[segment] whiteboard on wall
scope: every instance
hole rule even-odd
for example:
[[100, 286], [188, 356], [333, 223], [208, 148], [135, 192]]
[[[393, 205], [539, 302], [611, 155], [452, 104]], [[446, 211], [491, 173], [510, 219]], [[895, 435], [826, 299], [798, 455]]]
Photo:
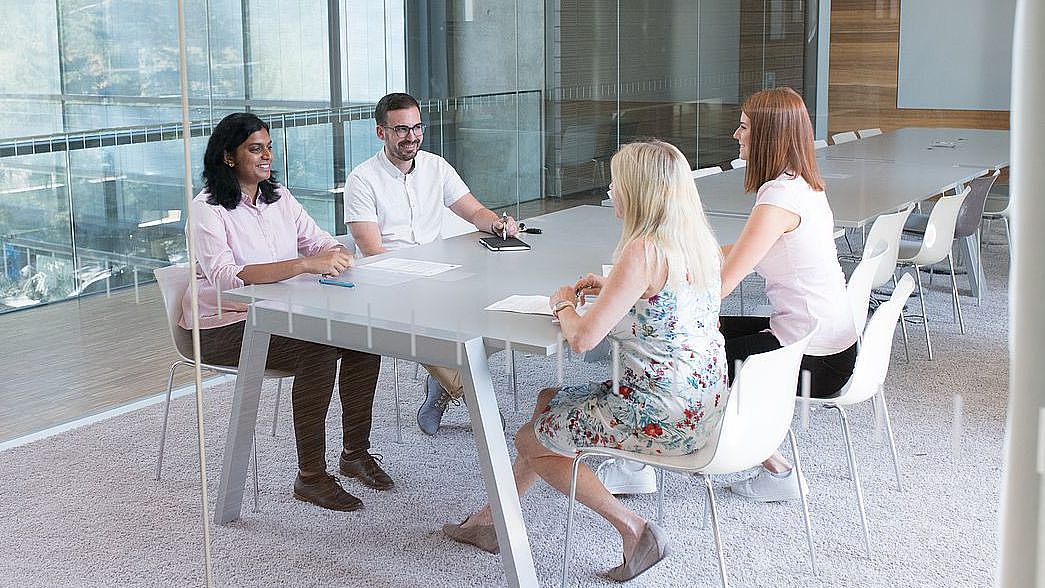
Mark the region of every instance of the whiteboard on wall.
[[1016, 0], [903, 0], [900, 4], [900, 27], [897, 108], [980, 110], [1010, 110], [1012, 36]]

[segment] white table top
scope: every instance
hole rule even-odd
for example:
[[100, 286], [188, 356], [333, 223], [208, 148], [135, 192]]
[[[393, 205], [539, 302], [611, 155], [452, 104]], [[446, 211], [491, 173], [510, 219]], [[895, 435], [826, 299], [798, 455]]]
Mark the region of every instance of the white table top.
[[[966, 182], [986, 172], [986, 167], [980, 168], [926, 163], [916, 164], [871, 160], [845, 159], [819, 159], [818, 164], [826, 185], [826, 192], [837, 226], [858, 227], [870, 222], [880, 214], [895, 211], [913, 202], [924, 200], [958, 184]], [[741, 168], [695, 179], [706, 212], [713, 216], [749, 216], [754, 202], [754, 193], [745, 193], [743, 185], [745, 169]]]
[[[276, 284], [255, 284], [224, 293], [225, 298], [248, 302], [253, 299], [290, 303], [298, 313], [320, 316], [328, 309], [341, 319], [358, 324], [398, 325], [398, 330], [453, 340], [464, 340], [483, 335], [489, 348], [499, 349], [508, 338], [515, 349], [548, 354], [554, 353], [560, 333], [548, 316], [481, 310], [492, 303], [513, 295], [549, 295], [558, 287], [589, 273], [600, 274], [602, 264], [612, 263], [612, 254], [620, 234], [620, 224], [609, 207], [580, 206], [525, 220], [527, 225], [541, 228], [544, 233], [519, 235], [533, 248], [526, 252], [492, 252], [477, 244], [478, 233], [467, 234], [417, 247], [402, 249], [363, 260], [360, 266], [346, 271], [341, 278], [356, 283], [355, 289], [320, 284], [314, 276], [301, 276]], [[428, 278], [366, 269], [366, 264], [389, 257], [458, 264], [462, 267]], [[743, 218], [710, 218], [721, 241], [733, 243], [743, 226]]]
[[[818, 151], [818, 157], [825, 159], [859, 159], [925, 165], [963, 166], [994, 169], [1007, 166], [1009, 162], [1009, 148], [1010, 132], [1006, 130], [994, 130], [951, 128], [917, 128], [911, 127], [867, 138], [827, 147]], [[952, 148], [940, 144], [954, 144]]]

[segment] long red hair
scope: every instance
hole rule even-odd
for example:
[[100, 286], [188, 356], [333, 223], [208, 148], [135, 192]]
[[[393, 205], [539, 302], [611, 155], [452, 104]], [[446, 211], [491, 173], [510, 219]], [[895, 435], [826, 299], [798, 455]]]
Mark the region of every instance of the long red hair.
[[750, 120], [750, 135], [745, 176], [745, 190], [749, 192], [757, 191], [759, 187], [786, 172], [790, 172], [802, 177], [814, 190], [823, 191], [825, 186], [816, 164], [813, 129], [806, 106], [801, 96], [790, 87], [779, 87], [758, 92], [749, 97], [742, 106], [742, 110]]

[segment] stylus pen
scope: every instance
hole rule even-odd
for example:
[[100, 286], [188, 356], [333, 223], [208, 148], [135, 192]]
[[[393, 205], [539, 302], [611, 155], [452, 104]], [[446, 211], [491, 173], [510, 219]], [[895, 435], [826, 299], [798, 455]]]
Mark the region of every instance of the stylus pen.
[[319, 281], [320, 284], [332, 285], [344, 287], [351, 288], [355, 287], [355, 284], [349, 281], [345, 281], [332, 278], [320, 278]]

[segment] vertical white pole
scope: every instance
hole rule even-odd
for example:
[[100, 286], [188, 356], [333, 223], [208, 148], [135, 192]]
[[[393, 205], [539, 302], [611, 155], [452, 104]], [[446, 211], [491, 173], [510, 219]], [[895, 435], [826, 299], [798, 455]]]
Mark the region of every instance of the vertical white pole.
[[1040, 73], [1045, 69], [1045, 6], [1041, 0], [1017, 0], [1013, 44], [1011, 118], [1010, 193], [1013, 209], [1011, 233], [1012, 259], [1009, 288], [1010, 360], [1010, 391], [1006, 430], [1004, 479], [1001, 494], [1001, 556], [998, 586], [1041, 586], [1045, 576], [1041, 573], [1045, 550], [1043, 518], [1040, 509], [1044, 503], [1042, 479], [1036, 468], [1039, 411], [1045, 404], [1045, 391], [1040, 382], [1040, 350], [1045, 343], [1045, 314], [1040, 303], [1045, 297], [1045, 275], [1041, 271], [1040, 259], [1044, 249], [1039, 230], [1045, 220], [1045, 201], [1037, 197], [1045, 180], [1045, 167], [1041, 166], [1045, 153], [1040, 144], [1045, 133], [1045, 81]]

